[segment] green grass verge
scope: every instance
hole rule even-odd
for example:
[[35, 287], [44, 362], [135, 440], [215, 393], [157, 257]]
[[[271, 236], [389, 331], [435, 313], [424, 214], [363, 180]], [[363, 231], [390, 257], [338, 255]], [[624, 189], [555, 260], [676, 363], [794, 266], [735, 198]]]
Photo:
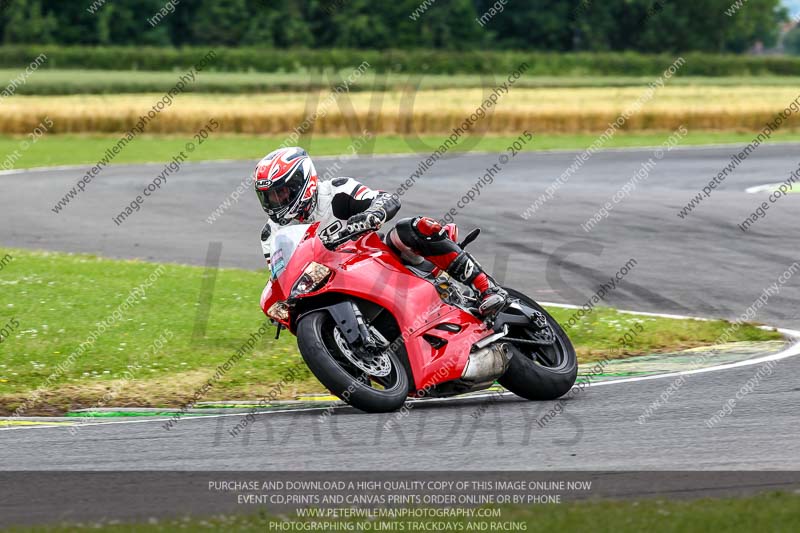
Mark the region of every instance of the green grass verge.
[[[25, 137], [0, 136], [0, 156], [17, 153], [8, 167], [17, 169], [61, 165], [94, 164], [104, 155], [106, 150], [118, 140], [117, 136], [87, 136], [66, 134], [45, 136], [24, 150]], [[205, 142], [189, 157], [193, 161], [228, 159], [247, 159], [256, 160], [285, 141], [285, 137], [251, 136], [228, 136], [216, 135]], [[114, 159], [114, 164], [156, 162], [168, 161], [183, 149], [191, 137], [173, 136], [141, 136], [131, 143]], [[431, 153], [447, 138], [437, 136], [423, 136], [417, 139], [394, 136], [383, 136], [376, 139], [373, 154]], [[534, 142], [523, 146], [523, 151], [560, 150], [584, 150], [598, 138], [596, 134], [542, 135], [536, 135]], [[298, 140], [299, 144], [317, 156], [349, 154], [353, 139], [346, 137], [315, 137]], [[681, 146], [716, 144], [746, 144], [752, 140], [754, 133], [730, 132], [691, 132], [682, 141]], [[661, 145], [669, 135], [669, 131], [645, 133], [619, 133], [606, 143], [606, 148], [623, 148]], [[476, 151], [504, 152], [517, 136], [487, 136], [480, 138], [464, 138], [451, 152]], [[800, 132], [784, 132], [773, 135], [771, 142], [800, 142]], [[363, 148], [362, 155], [369, 149]]]
[[[266, 320], [259, 308], [259, 297], [267, 278], [264, 272], [225, 269], [219, 270], [205, 337], [192, 340], [204, 268], [164, 264], [163, 272], [146, 292], [145, 297], [122, 314], [82, 354], [60, 372], [55, 371], [127, 298], [132, 288], [143, 283], [159, 265], [144, 262], [113, 260], [86, 255], [0, 249], [3, 267], [0, 273], [3, 301], [0, 305], [0, 328], [6, 328], [0, 348], [0, 412], [12, 410], [56, 372], [48, 391], [41, 395], [42, 410], [95, 406], [109, 390], [116, 391], [101, 406], [173, 406], [183, 404]], [[583, 362], [611, 353], [616, 357], [713, 343], [727, 326], [725, 321], [678, 320], [622, 314], [611, 309], [599, 308], [568, 330]], [[211, 390], [204, 400], [251, 399], [267, 394], [289, 368], [302, 362], [291, 334], [274, 341], [272, 328]], [[297, 379], [284, 389], [286, 398], [302, 392], [324, 392], [304, 366]], [[734, 340], [768, 340], [780, 338], [779, 334], [747, 325], [737, 330]], [[558, 307], [550, 310], [560, 323], [566, 323], [575, 311]], [[621, 352], [619, 339], [628, 331], [637, 332]], [[152, 343], [168, 330], [172, 336], [157, 350]]]
[[[800, 495], [785, 493], [767, 493], [743, 498], [700, 499], [688, 501], [666, 501], [662, 500], [581, 502], [556, 505], [502, 507], [502, 516], [498, 519], [429, 519], [413, 521], [414, 525], [422, 524], [428, 529], [411, 529], [411, 521], [399, 520], [391, 523], [386, 521], [371, 522], [371, 531], [378, 531], [377, 524], [398, 525], [396, 529], [383, 529], [387, 531], [468, 531], [468, 524], [488, 524], [486, 529], [475, 527], [473, 531], [501, 531], [489, 527], [490, 522], [526, 524], [524, 531], [546, 533], [568, 531], [588, 531], [599, 533], [638, 533], [642, 531], [653, 533], [709, 533], [738, 533], [744, 531], [794, 532], [800, 522]], [[239, 515], [218, 516], [201, 519], [170, 519], [147, 524], [129, 524], [39, 527], [35, 528], [13, 528], [14, 532], [41, 532], [92, 531], [142, 533], [156, 533], [178, 531], [233, 531], [242, 533], [272, 531], [269, 524], [282, 519], [262, 513], [247, 516]], [[354, 520], [342, 522], [351, 525], [352, 529], [344, 527], [333, 531], [357, 531]], [[447, 524], [460, 524], [451, 528], [446, 530]]]
[[[15, 94], [26, 95], [111, 94], [154, 92], [166, 92], [174, 86], [181, 72], [107, 70], [39, 70], [15, 90]], [[195, 81], [186, 87], [185, 92], [236, 94], [330, 89], [338, 84], [351, 73], [351, 69], [325, 74], [303, 72], [290, 73], [228, 72], [200, 72]], [[410, 90], [492, 87], [500, 80], [499, 76], [468, 74], [447, 75], [437, 74], [377, 74], [367, 72], [349, 87], [351, 91], [376, 90]], [[653, 81], [653, 76], [525, 76], [515, 83], [515, 87], [534, 88], [625, 87], [637, 86], [644, 87]], [[675, 86], [800, 86], [800, 78], [791, 76], [765, 76], [698, 77], [694, 76], [676, 77], [668, 83]], [[0, 69], [0, 86], [5, 87], [21, 74], [19, 69]]]

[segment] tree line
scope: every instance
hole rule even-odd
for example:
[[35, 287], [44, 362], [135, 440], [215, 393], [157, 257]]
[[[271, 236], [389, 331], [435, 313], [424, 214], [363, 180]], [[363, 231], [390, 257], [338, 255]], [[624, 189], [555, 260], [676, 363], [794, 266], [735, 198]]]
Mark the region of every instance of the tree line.
[[364, 0], [5, 0], [0, 3], [0, 38], [6, 44], [197, 46], [213, 45], [263, 47], [268, 54], [270, 49], [298, 48], [319, 49], [342, 48], [367, 49], [518, 50], [557, 51], [636, 51], [649, 53], [695, 51], [740, 53], [760, 42], [769, 47], [777, 42], [780, 24], [789, 18], [779, 0], [750, 0], [731, 15], [732, 0], [395, 0], [384, 2]]

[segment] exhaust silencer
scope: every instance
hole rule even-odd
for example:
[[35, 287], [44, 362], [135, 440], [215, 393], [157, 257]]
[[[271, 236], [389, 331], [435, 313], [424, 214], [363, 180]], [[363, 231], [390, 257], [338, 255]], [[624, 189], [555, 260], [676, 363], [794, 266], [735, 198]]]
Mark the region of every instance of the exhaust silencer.
[[475, 383], [491, 382], [503, 375], [507, 369], [511, 358], [513, 354], [510, 352], [506, 343], [495, 343], [471, 353], [466, 364], [461, 377], [463, 380]]

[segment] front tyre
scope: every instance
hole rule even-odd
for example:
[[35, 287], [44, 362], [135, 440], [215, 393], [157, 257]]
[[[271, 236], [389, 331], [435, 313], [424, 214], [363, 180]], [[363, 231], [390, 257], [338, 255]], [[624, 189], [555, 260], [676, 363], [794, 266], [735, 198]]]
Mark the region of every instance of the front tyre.
[[[521, 303], [535, 309], [544, 315], [548, 324], [556, 336], [552, 345], [542, 345], [508, 342], [513, 355], [506, 373], [497, 381], [504, 387], [517, 395], [530, 400], [548, 401], [557, 399], [567, 393], [572, 387], [576, 379], [578, 367], [576, 353], [566, 333], [551, 315], [532, 299], [513, 289], [506, 289], [510, 297], [519, 299]], [[524, 339], [531, 336], [523, 327], [511, 327], [508, 337]]]
[[325, 311], [317, 311], [308, 314], [299, 321], [297, 328], [298, 347], [303, 359], [317, 379], [333, 394], [347, 403], [363, 411], [374, 413], [390, 412], [399, 409], [405, 402], [409, 388], [408, 376], [397, 355], [391, 349], [381, 354], [381, 361], [376, 367], [378, 375], [370, 375], [352, 362], [354, 355], [329, 313]]

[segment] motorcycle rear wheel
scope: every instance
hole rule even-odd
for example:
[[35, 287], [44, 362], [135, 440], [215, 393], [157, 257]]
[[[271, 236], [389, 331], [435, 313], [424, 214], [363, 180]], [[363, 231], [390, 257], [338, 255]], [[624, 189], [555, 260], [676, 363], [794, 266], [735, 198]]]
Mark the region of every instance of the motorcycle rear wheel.
[[[504, 387], [517, 395], [529, 400], [540, 401], [554, 400], [566, 394], [573, 386], [577, 377], [577, 357], [573, 346], [565, 331], [539, 304], [519, 291], [507, 288], [510, 297], [519, 299], [523, 303], [539, 311], [544, 315], [556, 338], [552, 346], [542, 346], [508, 343], [513, 354], [508, 369], [498, 381]], [[519, 337], [512, 332], [508, 336]]]
[[342, 339], [339, 334], [338, 343], [334, 330], [336, 324], [327, 311], [317, 311], [307, 315], [300, 320], [297, 327], [297, 335], [299, 351], [309, 368], [318, 380], [333, 394], [353, 407], [369, 413], [379, 413], [395, 411], [402, 407], [407, 397], [409, 388], [408, 376], [396, 353], [390, 350], [383, 353], [389, 358], [390, 367], [388, 375], [382, 377], [370, 376], [350, 362], [340, 346]]

